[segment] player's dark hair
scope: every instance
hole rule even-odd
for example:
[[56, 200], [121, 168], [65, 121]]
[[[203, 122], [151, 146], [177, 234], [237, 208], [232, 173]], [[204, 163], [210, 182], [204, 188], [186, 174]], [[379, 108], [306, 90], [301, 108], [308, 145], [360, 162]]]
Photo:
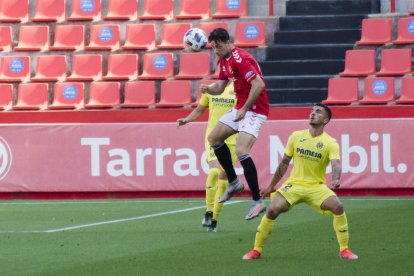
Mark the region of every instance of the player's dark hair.
[[209, 35], [208, 40], [211, 44], [212, 41], [219, 42], [226, 42], [230, 40], [230, 37], [228, 31], [223, 28], [215, 28]]
[[317, 103], [317, 104], [314, 105], [317, 106], [318, 106], [323, 108], [327, 114], [328, 116], [329, 121], [331, 120], [332, 116], [332, 112], [328, 106], [321, 103]]

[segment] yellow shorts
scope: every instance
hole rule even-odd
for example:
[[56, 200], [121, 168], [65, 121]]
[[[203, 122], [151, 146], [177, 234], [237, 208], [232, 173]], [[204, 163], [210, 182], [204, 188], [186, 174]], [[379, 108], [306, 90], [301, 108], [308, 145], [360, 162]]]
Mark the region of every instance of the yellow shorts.
[[326, 199], [332, 196], [336, 196], [336, 194], [324, 184], [320, 184], [312, 186], [290, 183], [286, 182], [274, 193], [279, 193], [288, 201], [291, 206], [290, 209], [295, 205], [303, 202], [307, 204], [316, 211], [322, 214], [328, 214], [331, 212], [326, 210], [322, 210], [320, 206]]
[[[215, 154], [213, 149], [211, 148], [209, 144], [206, 144], [206, 162], [208, 163], [212, 161], [217, 160], [217, 158]], [[227, 144], [228, 147], [230, 151], [232, 160], [234, 165], [236, 164], [238, 159], [236, 153], [236, 149], [235, 151], [236, 146], [235, 144], [231, 145]]]

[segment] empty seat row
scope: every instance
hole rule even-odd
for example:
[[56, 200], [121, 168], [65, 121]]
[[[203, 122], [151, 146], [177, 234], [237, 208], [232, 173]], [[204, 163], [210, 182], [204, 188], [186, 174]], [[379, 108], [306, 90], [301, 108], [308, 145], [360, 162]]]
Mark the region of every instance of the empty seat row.
[[[99, 54], [81, 54], [72, 56], [71, 69], [70, 71], [67, 65], [67, 57], [64, 55], [45, 55], [37, 56], [36, 60], [36, 64], [33, 71], [35, 75], [31, 75], [31, 64], [29, 56], [4, 56], [0, 58], [0, 82], [52, 81], [79, 80], [83, 81], [102, 80], [126, 80], [145, 79], [164, 80], [169, 78], [184, 79], [199, 79], [211, 77], [215, 78], [218, 72], [211, 73], [210, 52], [204, 52], [196, 53], [190, 52], [182, 52], [179, 56], [179, 70], [178, 74], [174, 75], [174, 53], [147, 53], [143, 54], [143, 63], [142, 74], [139, 76], [139, 56], [136, 54], [109, 54], [106, 65], [107, 71], [103, 76], [103, 56]], [[69, 70], [71, 75], [66, 75]]]
[[352, 104], [356, 103], [363, 104], [385, 104], [389, 103], [406, 104], [414, 104], [414, 77], [407, 77], [401, 78], [401, 87], [398, 100], [395, 85], [395, 78], [391, 77], [369, 77], [364, 79], [363, 97], [360, 100], [359, 96], [359, 78], [333, 78], [329, 79], [328, 90], [328, 98], [322, 103], [336, 105]]
[[[216, 10], [214, 14], [211, 14], [210, 7], [210, 1], [190, 0], [181, 0], [180, 10], [178, 14], [174, 14], [174, 0], [106, 0], [107, 8], [107, 12], [104, 16], [102, 13], [103, 0], [35, 0], [35, 8], [34, 15], [29, 18], [29, 0], [3, 0], [0, 6], [0, 22], [24, 22], [29, 20], [35, 22], [41, 21], [45, 22], [54, 21], [73, 21], [120, 20], [168, 20], [173, 18], [180, 19], [225, 18], [235, 18], [247, 15], [247, 0], [227, 1], [229, 0], [216, 0]], [[144, 1], [142, 15], [138, 16], [138, 7], [139, 1]], [[70, 5], [70, 11], [66, 12], [66, 4]]]
[[[33, 83], [19, 84], [17, 90], [17, 99], [15, 103], [13, 101], [13, 84], [0, 84], [0, 110], [32, 110], [55, 109], [107, 108], [122, 107], [128, 108], [137, 107], [180, 107], [198, 104], [192, 100], [192, 83], [188, 80], [171, 80], [161, 82], [160, 93], [160, 100], [156, 103], [156, 86], [155, 81], [127, 81], [123, 87], [123, 102], [121, 103], [121, 82], [91, 82], [88, 86], [88, 97], [86, 100], [86, 85], [82, 82], [62, 82], [53, 84], [53, 92], [48, 90], [52, 88], [52, 85], [45, 83]], [[204, 83], [212, 81], [199, 81], [197, 84], [197, 94], [200, 95], [199, 86]], [[53, 99], [49, 105], [49, 92]]]
[[[162, 28], [161, 43], [156, 44], [156, 24], [127, 24], [125, 32], [125, 41], [121, 44], [121, 26], [116, 24], [102, 24], [90, 26], [89, 36], [85, 32], [85, 25], [56, 25], [54, 28], [54, 42], [50, 46], [50, 28], [46, 25], [20, 25], [19, 30], [18, 45], [13, 48], [13, 40], [11, 26], [0, 26], [0, 50], [9, 51], [13, 50], [18, 51], [79, 50], [105, 50], [130, 49], [139, 50], [166, 49], [184, 49], [183, 37], [186, 31], [194, 26], [190, 23], [163, 23]], [[235, 45], [241, 47], [256, 47], [265, 45], [265, 27], [264, 22], [236, 22], [235, 39]], [[201, 22], [199, 27], [209, 33], [214, 29], [219, 27], [228, 29], [227, 22]], [[85, 46], [85, 37], [89, 37], [89, 44]]]
[[363, 19], [362, 22], [361, 39], [355, 43], [358, 45], [383, 45], [388, 43], [392, 43], [397, 45], [406, 44], [414, 44], [414, 17], [405, 17], [398, 20], [397, 34], [397, 38], [393, 41], [393, 35], [392, 18], [375, 18]]
[[376, 66], [376, 50], [368, 49], [362, 49], [360, 50], [347, 50], [345, 56], [345, 68], [343, 72], [339, 73], [339, 76], [343, 77], [362, 76], [374, 75], [381, 76], [399, 76], [412, 73], [412, 49], [383, 49], [381, 52], [381, 64], [380, 69], [377, 73]]

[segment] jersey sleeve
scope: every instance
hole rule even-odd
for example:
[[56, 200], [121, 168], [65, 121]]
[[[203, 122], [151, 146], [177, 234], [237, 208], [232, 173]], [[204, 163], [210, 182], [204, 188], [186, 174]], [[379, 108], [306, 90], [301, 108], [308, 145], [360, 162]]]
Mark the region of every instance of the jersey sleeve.
[[340, 152], [338, 143], [335, 141], [333, 141], [333, 142], [329, 144], [329, 158], [330, 160], [335, 159], [340, 160]]
[[294, 131], [289, 137], [288, 142], [285, 148], [285, 152], [284, 153], [289, 156], [292, 157], [294, 153], [294, 146], [296, 138], [296, 134]]
[[199, 101], [199, 104], [205, 107], [208, 107], [209, 105], [209, 98], [207, 94], [202, 94], [202, 95]]
[[233, 56], [235, 59], [236, 69], [243, 78], [249, 83], [254, 79], [255, 79], [258, 74], [257, 71], [247, 58], [241, 58], [237, 59]]

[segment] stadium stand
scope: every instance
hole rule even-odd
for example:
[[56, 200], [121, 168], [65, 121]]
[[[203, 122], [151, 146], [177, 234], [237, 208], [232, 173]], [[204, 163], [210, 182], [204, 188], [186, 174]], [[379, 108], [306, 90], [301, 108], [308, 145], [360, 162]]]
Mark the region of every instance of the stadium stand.
[[50, 49], [51, 50], [73, 51], [76, 50], [83, 50], [85, 43], [84, 39], [85, 35], [85, 25], [56, 25], [54, 31], [54, 42]]
[[361, 39], [355, 43], [358, 45], [381, 45], [393, 42], [392, 41], [392, 20], [387, 18], [371, 18], [362, 20], [362, 24]]
[[138, 14], [138, 0], [108, 0], [107, 5], [107, 14], [102, 18], [105, 20], [133, 20], [137, 18]]
[[54, 85], [54, 90], [52, 104], [48, 105], [48, 109], [79, 109], [84, 107], [84, 88], [85, 86], [83, 82], [56, 82]]
[[54, 22], [58, 21], [61, 22], [65, 20], [65, 0], [36, 0], [35, 3], [35, 9], [34, 16], [30, 17], [30, 21], [35, 22]]
[[[184, 53], [184, 52], [180, 54], [179, 70], [178, 74], [173, 77], [176, 79], [201, 79], [210, 75], [210, 55], [208, 52], [192, 53]], [[194, 62], [195, 59], [198, 62]]]
[[159, 49], [184, 49], [183, 37], [187, 30], [191, 28], [193, 24], [189, 23], [164, 23], [162, 27], [162, 38], [161, 43], [156, 46]]
[[168, 53], [164, 52], [162, 53], [145, 53], [143, 56], [143, 71], [141, 75], [139, 75], [138, 79], [145, 80], [164, 80], [173, 77], [174, 73], [173, 53]]
[[18, 85], [17, 101], [12, 107], [13, 110], [33, 110], [46, 109], [48, 101], [48, 83], [26, 83]]
[[158, 107], [180, 107], [187, 106], [191, 105], [192, 101], [191, 86], [191, 82], [188, 80], [168, 80], [170, 81], [165, 81], [161, 83], [161, 87], [160, 100], [156, 105]]
[[234, 43], [237, 47], [253, 47], [264, 46], [266, 45], [265, 36], [265, 26], [264, 22], [254, 21], [256, 22], [236, 22], [236, 30], [235, 34]]
[[403, 77], [401, 81], [401, 89], [400, 98], [396, 100], [396, 103], [399, 104], [414, 104], [414, 78], [412, 77]]
[[16, 51], [44, 51], [48, 50], [49, 46], [49, 27], [46, 25], [21, 25], [19, 29], [19, 40], [18, 45], [13, 49]]
[[151, 23], [147, 24], [141, 23], [143, 24], [130, 24], [126, 25], [126, 36], [124, 45], [122, 45], [122, 49], [129, 50], [150, 50], [155, 49], [156, 41], [156, 25]]
[[212, 14], [212, 18], [220, 19], [227, 18], [236, 18], [244, 16], [248, 15], [247, 14], [247, 0], [233, 1], [221, 0], [217, 0], [216, 3], [216, 9], [214, 13]]
[[358, 76], [366, 76], [370, 75], [375, 74], [376, 70], [376, 51], [371, 49], [362, 49], [360, 50], [347, 50], [345, 57], [345, 68], [343, 72], [339, 73], [339, 76], [343, 77]]
[[124, 90], [124, 101], [121, 105], [121, 107], [132, 107], [145, 108], [154, 107], [156, 101], [155, 94], [156, 96], [155, 81], [133, 81], [131, 82], [126, 82]]
[[181, 0], [181, 3], [179, 13], [174, 17], [177, 19], [206, 19], [210, 17], [210, 1], [188, 0]]
[[1, 63], [0, 74], [0, 82], [19, 82], [26, 81], [30, 79], [30, 56], [2, 56], [0, 59]]
[[101, 19], [101, 0], [91, 0], [87, 1], [83, 0], [72, 0], [71, 3], [71, 12], [69, 17], [66, 17], [66, 20], [71, 21], [97, 21]]
[[6, 84], [2, 83], [1, 85], [0, 83], [0, 110], [8, 110], [12, 108], [13, 98], [13, 85], [11, 84]]
[[71, 81], [94, 81], [101, 80], [102, 76], [102, 55], [98, 54], [82, 54], [78, 55], [72, 55], [72, 64], [71, 75], [67, 79]]
[[119, 106], [120, 102], [120, 82], [91, 82], [89, 92], [89, 102], [83, 106], [88, 109], [95, 108], [113, 108]]
[[91, 25], [90, 32], [90, 40], [89, 44], [85, 48], [88, 50], [111, 50], [113, 51], [119, 49], [120, 45], [120, 26], [113, 24], [101, 24], [99, 25]]
[[36, 66], [35, 75], [31, 77], [31, 81], [65, 81], [67, 74], [67, 65], [66, 67], [67, 61], [65, 55], [40, 55], [42, 56], [37, 56], [36, 61]]
[[382, 76], [400, 76], [406, 74], [412, 73], [412, 49], [383, 49], [381, 55], [381, 66], [380, 71], [375, 75]]
[[0, 26], [0, 51], [11, 51], [13, 47], [12, 35], [12, 31], [11, 26]]
[[371, 78], [364, 78], [364, 94], [363, 98], [358, 102], [361, 104], [386, 104], [395, 101], [395, 79], [391, 77], [375, 77]]
[[358, 78], [330, 78], [328, 85], [328, 95], [327, 99], [322, 101], [324, 104], [335, 105], [345, 105], [354, 103], [358, 101], [359, 94], [358, 91]]
[[103, 80], [136, 80], [138, 76], [138, 54], [112, 54], [108, 56], [107, 74], [103, 78]]
[[141, 20], [169, 20], [173, 18], [174, 5], [174, 1], [172, 0], [152, 0], [150, 1], [144, 1], [144, 7], [143, 14], [138, 18]]
[[8, 0], [6, 1], [1, 1], [0, 8], [0, 22], [26, 22], [28, 21], [29, 11], [29, 1], [27, 0]]
[[397, 34], [398, 34], [397, 39], [392, 42], [394, 44], [414, 44], [414, 17], [408, 17], [404, 18], [400, 18], [398, 21]]

